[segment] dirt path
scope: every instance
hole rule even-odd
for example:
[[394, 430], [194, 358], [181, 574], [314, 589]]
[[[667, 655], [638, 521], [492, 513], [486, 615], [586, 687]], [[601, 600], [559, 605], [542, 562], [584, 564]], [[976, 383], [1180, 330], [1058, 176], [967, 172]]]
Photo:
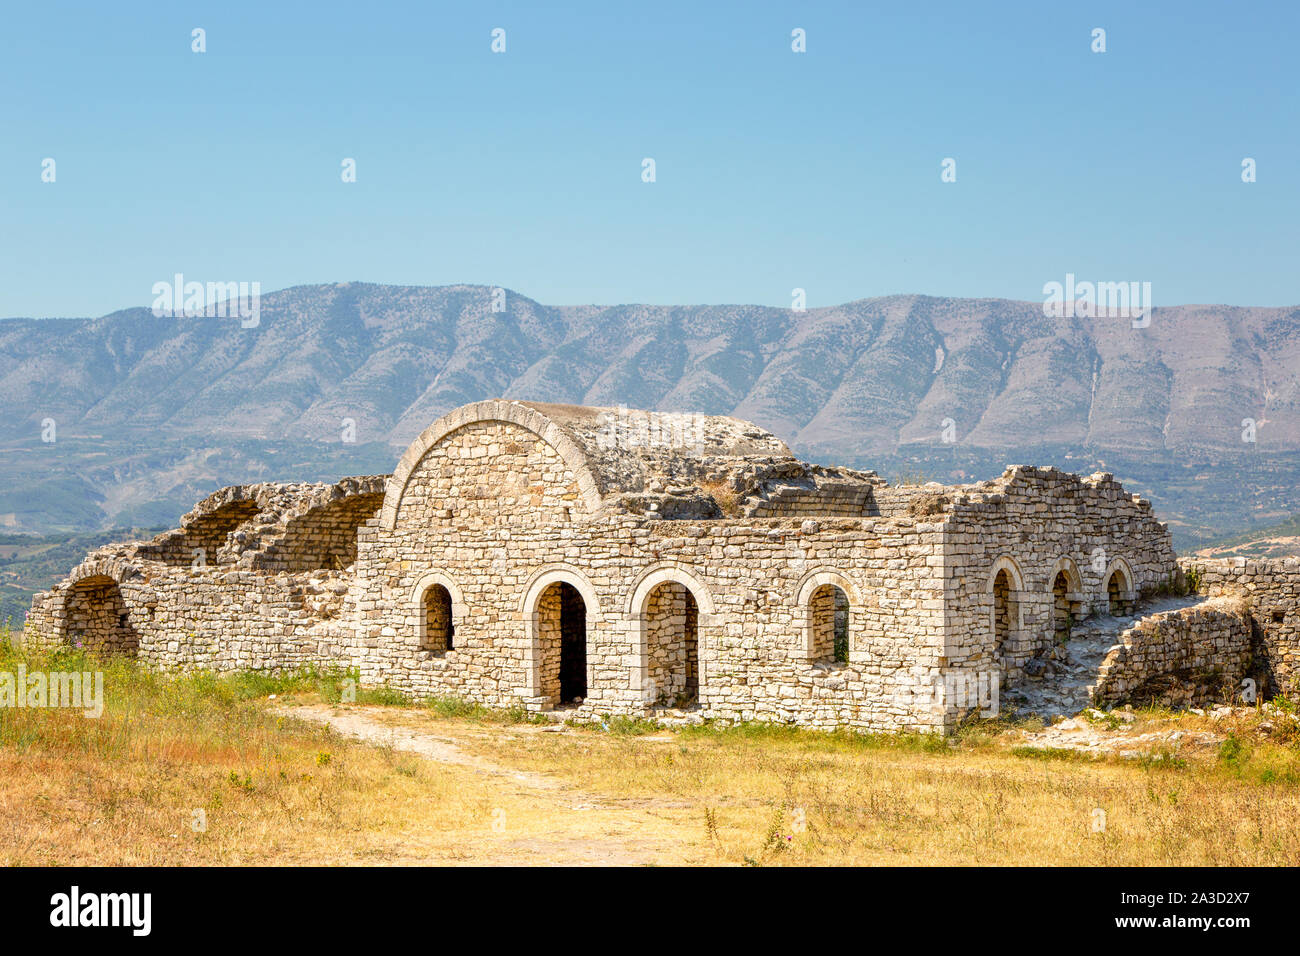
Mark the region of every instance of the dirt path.
[[687, 829], [665, 818], [681, 814], [681, 805], [650, 800], [623, 801], [588, 793], [545, 775], [509, 768], [459, 748], [454, 738], [382, 722], [358, 709], [319, 704], [273, 708], [277, 715], [325, 725], [339, 734], [373, 745], [410, 753], [434, 762], [464, 768], [489, 779], [492, 790], [543, 804], [546, 825], [523, 834], [506, 830], [491, 835], [465, 863], [473, 865], [671, 865], [701, 861], [702, 849], [685, 839]]

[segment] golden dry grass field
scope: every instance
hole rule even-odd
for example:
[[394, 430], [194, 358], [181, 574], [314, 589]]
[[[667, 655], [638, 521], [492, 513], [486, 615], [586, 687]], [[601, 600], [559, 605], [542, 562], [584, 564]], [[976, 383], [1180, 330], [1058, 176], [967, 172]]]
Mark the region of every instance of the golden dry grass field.
[[[0, 672], [104, 669], [107, 707], [97, 720], [68, 709], [0, 707], [0, 860], [9, 865], [498, 864], [802, 865], [853, 864], [1296, 865], [1300, 860], [1300, 751], [1295, 735], [1247, 714], [1215, 726], [1215, 742], [1134, 759], [1025, 748], [1022, 730], [1002, 724], [980, 724], [947, 741], [927, 737], [823, 734], [766, 726], [664, 730], [620, 719], [587, 728], [556, 725], [453, 701], [402, 702], [383, 691], [362, 692], [358, 703], [339, 704], [343, 674], [164, 676], [120, 660], [97, 663], [78, 652], [46, 657], [7, 651]], [[1142, 714], [1138, 724], [1207, 729], [1206, 718]]]

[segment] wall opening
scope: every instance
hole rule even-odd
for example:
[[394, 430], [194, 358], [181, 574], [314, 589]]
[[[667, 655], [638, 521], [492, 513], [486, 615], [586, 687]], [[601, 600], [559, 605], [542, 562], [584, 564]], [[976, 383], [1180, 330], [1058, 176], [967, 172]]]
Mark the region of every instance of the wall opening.
[[134, 656], [138, 653], [139, 636], [131, 621], [129, 612], [117, 582], [106, 576], [96, 576], [83, 579], [72, 586], [67, 593], [65, 607], [66, 632], [69, 643], [100, 653]]
[[678, 582], [669, 581], [658, 585], [646, 596], [643, 625], [647, 646], [648, 677], [654, 703], [661, 706], [688, 707], [698, 702], [699, 680], [698, 603], [688, 587]]
[[1116, 567], [1111, 573], [1107, 581], [1106, 588], [1109, 614], [1113, 616], [1120, 616], [1131, 612], [1133, 608], [1133, 602], [1127, 598], [1132, 589], [1123, 568]]
[[434, 583], [425, 590], [422, 601], [422, 638], [420, 644], [421, 649], [439, 655], [444, 654], [454, 648], [455, 623], [453, 619], [453, 604], [451, 594], [445, 586]]
[[260, 509], [258, 504], [251, 500], [241, 500], [227, 503], [198, 517], [180, 529], [162, 535], [140, 548], [141, 557], [162, 562], [172, 566], [210, 566], [228, 562], [228, 556], [219, 554], [227, 543], [228, 536], [256, 515]]
[[994, 580], [993, 593], [994, 660], [999, 662], [1008, 649], [1008, 645], [1018, 626], [1019, 607], [1018, 602], [1013, 595], [1013, 583], [1010, 573], [1004, 568], [999, 570]]
[[841, 588], [833, 584], [826, 584], [817, 588], [810, 597], [809, 610], [812, 633], [812, 657], [815, 662], [830, 663], [847, 663], [849, 659], [849, 630], [850, 606], [847, 595]]
[[254, 558], [254, 568], [296, 572], [318, 570], [342, 571], [357, 560], [357, 539], [359, 528], [379, 511], [384, 495], [378, 494], [350, 494], [313, 508], [287, 521], [282, 536], [277, 540], [265, 543], [266, 551]]
[[580, 704], [588, 695], [587, 660], [587, 607], [579, 591], [569, 583], [557, 582], [546, 587], [539, 596], [536, 612], [541, 664], [541, 693], [553, 706]]
[[1069, 577], [1064, 570], [1057, 574], [1053, 584], [1053, 628], [1056, 641], [1063, 644], [1069, 640], [1073, 621], [1072, 616], [1071, 604], [1069, 599], [1070, 587]]

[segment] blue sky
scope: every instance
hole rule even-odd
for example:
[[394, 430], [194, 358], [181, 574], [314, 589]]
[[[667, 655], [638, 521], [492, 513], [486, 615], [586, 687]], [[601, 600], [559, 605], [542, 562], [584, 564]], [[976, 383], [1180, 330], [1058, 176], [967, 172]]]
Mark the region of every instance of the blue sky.
[[[151, 286], [179, 272], [199, 281], [260, 281], [264, 292], [303, 283], [351, 280], [426, 285], [466, 282], [503, 286], [552, 304], [749, 302], [789, 307], [793, 287], [806, 288], [809, 308], [894, 292], [1041, 300], [1043, 285], [1073, 272], [1083, 280], [1152, 282], [1155, 304], [1295, 305], [1300, 243], [1300, 122], [1294, 49], [1300, 6], [1209, 3], [853, 3], [604, 3], [526, 3], [56, 3], [9, 5], [0, 37], [0, 315], [94, 315], [151, 301]], [[191, 53], [192, 28], [206, 29], [207, 53]], [[1242, 158], [1256, 159], [1258, 182], [1241, 182]], [[356, 158], [357, 183], [340, 181], [343, 158]], [[1105, 28], [1107, 53], [1090, 51], [1093, 28]], [[641, 182], [642, 158], [655, 158], [657, 182]], [[489, 50], [494, 27], [506, 29], [506, 53]], [[791, 52], [793, 28], [807, 31], [807, 53]], [[41, 183], [43, 158], [55, 158], [57, 182]], [[957, 182], [940, 182], [944, 158], [956, 159]]]

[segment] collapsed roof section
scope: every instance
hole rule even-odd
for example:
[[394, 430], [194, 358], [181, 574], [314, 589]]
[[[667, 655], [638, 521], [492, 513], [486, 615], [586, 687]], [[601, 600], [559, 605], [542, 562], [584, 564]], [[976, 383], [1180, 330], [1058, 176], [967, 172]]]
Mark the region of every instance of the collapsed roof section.
[[380, 510], [388, 475], [346, 478], [334, 483], [288, 483], [266, 482], [225, 487], [206, 497], [181, 519], [181, 528], [158, 535], [150, 542], [134, 546], [137, 557], [169, 564], [225, 565], [271, 571], [339, 570], [356, 561], [356, 530]]

